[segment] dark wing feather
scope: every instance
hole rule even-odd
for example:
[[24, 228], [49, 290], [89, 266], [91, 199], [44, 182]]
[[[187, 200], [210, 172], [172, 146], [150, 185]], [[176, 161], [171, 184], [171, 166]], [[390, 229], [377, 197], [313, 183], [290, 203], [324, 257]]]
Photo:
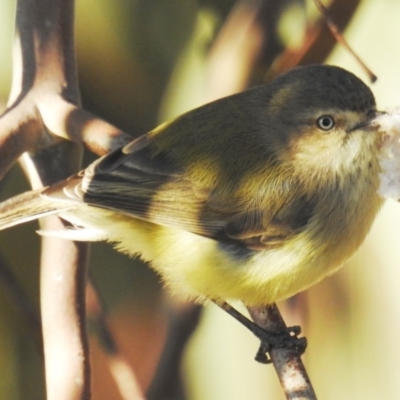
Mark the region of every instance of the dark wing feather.
[[[54, 187], [47, 190], [46, 195], [54, 197], [68, 196], [92, 205], [109, 209], [158, 224], [182, 229], [227, 243], [237, 244], [251, 249], [258, 250], [277, 246], [289, 237], [295, 234], [306, 224], [312, 213], [310, 203], [304, 199], [293, 206], [293, 192], [287, 190], [287, 202], [280, 200], [278, 204], [284, 204], [277, 210], [270, 197], [258, 203], [258, 207], [233, 203], [229, 193], [223, 198], [213, 195], [213, 188], [198, 187], [185, 174], [183, 170], [172, 164], [162, 152], [154, 156], [151, 150], [148, 137], [145, 135], [129, 144], [125, 148], [117, 150], [94, 163], [79, 178], [71, 179], [68, 184], [58, 188]], [[305, 212], [301, 219], [296, 217], [303, 207]]]

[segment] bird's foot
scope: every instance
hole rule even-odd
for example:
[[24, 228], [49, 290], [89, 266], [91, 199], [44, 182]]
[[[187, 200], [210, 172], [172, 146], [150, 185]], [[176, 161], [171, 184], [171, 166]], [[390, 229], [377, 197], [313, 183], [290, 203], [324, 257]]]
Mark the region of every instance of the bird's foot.
[[289, 327], [285, 329], [274, 331], [269, 331], [257, 326], [257, 328], [252, 332], [262, 341], [255, 357], [255, 360], [261, 363], [267, 364], [272, 362], [270, 354], [271, 350], [276, 349], [284, 349], [291, 352], [295, 352], [297, 356], [304, 353], [307, 346], [307, 339], [304, 337], [299, 338], [298, 336], [301, 332], [301, 328], [299, 326]]
[[298, 338], [301, 332], [301, 328], [299, 326], [289, 327], [277, 330], [266, 330], [244, 316], [234, 308], [227, 303], [222, 303], [216, 302], [216, 304], [250, 330], [261, 342], [261, 344], [255, 358], [259, 363], [272, 363], [271, 354], [271, 350], [276, 349], [285, 349], [289, 352], [293, 352], [295, 355], [299, 356], [303, 354], [307, 346], [307, 341], [305, 337]]

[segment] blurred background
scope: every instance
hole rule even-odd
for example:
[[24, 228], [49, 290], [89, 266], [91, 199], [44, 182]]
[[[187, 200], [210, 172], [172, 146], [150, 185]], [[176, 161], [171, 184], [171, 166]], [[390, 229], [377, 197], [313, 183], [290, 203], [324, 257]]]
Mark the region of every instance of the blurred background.
[[[76, 6], [76, 37], [80, 82], [84, 107], [136, 137], [160, 123], [203, 103], [265, 81], [299, 63], [323, 62], [347, 68], [369, 84], [368, 76], [354, 58], [332, 39], [311, 0], [241, 0], [151, 0], [78, 0]], [[145, 266], [117, 253], [108, 245], [96, 244], [92, 248], [90, 275], [103, 297], [110, 329], [142, 388], [148, 391], [150, 399], [203, 400], [284, 399], [273, 367], [257, 364], [254, 359], [258, 344], [256, 339], [233, 319], [212, 305], [205, 307], [198, 321], [199, 310], [172, 297], [163, 290], [158, 277]], [[301, 324], [309, 345], [303, 358], [319, 399], [365, 400], [400, 399], [400, 205], [393, 201], [387, 201], [364, 245], [340, 272], [280, 306], [287, 324]], [[331, 6], [331, 14], [352, 47], [379, 78], [371, 86], [381, 109], [400, 105], [400, 47], [400, 2], [393, 0], [338, 0], [324, 3]], [[0, 275], [0, 400], [44, 399], [43, 362], [37, 348], [34, 331], [19, 307], [15, 288]], [[0, 233], [0, 262], [8, 265], [20, 282], [34, 311], [39, 310], [39, 239], [35, 233], [36, 225], [32, 223]], [[0, 110], [5, 107], [11, 83], [11, 53], [16, 0], [1, 0], [0, 8]], [[90, 317], [93, 378], [93, 400], [122, 399], [93, 321]], [[0, 185], [2, 199], [28, 189], [28, 185], [17, 165]], [[89, 314], [97, 313], [88, 293]], [[85, 165], [95, 158], [92, 154], [86, 154]]]

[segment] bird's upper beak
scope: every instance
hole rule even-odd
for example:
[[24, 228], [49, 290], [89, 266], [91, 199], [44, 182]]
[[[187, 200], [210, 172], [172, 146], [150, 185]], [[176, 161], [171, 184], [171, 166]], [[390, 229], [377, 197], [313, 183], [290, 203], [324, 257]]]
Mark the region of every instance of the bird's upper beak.
[[368, 117], [364, 120], [358, 123], [352, 127], [349, 131], [350, 132], [360, 129], [366, 130], [375, 131], [380, 127], [379, 121], [379, 117], [383, 116], [381, 115], [385, 115], [388, 113], [381, 111], [373, 110], [368, 113]]

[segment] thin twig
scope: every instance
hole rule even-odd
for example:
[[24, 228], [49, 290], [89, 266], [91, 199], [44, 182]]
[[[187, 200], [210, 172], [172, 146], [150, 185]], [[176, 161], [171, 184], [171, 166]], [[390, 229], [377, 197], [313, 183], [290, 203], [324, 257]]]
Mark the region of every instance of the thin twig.
[[[275, 61], [265, 76], [265, 80], [269, 81], [278, 75], [296, 66], [318, 63], [322, 63], [332, 50], [337, 43], [326, 24], [323, 18], [319, 18], [316, 22], [309, 23], [307, 27], [301, 44], [293, 47], [289, 45]], [[359, 5], [360, 0], [333, 0], [329, 6], [329, 12], [330, 18], [336, 22], [337, 30], [344, 30], [351, 20]]]
[[[289, 329], [296, 335], [290, 337], [294, 340], [299, 340], [298, 344], [292, 345], [288, 342], [282, 346], [275, 347], [270, 339], [276, 340], [281, 335], [285, 335], [288, 339], [289, 331], [276, 305], [261, 307], [247, 307], [254, 323], [226, 302], [214, 302], [217, 305], [237, 320], [263, 342], [256, 356], [256, 360], [263, 363], [272, 363], [276, 371], [287, 399], [300, 400], [316, 400], [315, 394], [300, 356], [304, 351], [307, 343], [305, 338], [297, 338], [297, 334], [301, 332], [298, 326]], [[266, 350], [271, 358], [267, 357]], [[264, 346], [268, 344], [268, 349]]]
[[320, 0], [313, 0], [316, 6], [322, 15], [328, 27], [336, 41], [342, 45], [356, 60], [359, 64], [364, 70], [372, 83], [376, 81], [377, 77], [366, 65], [361, 59], [353, 50], [340, 32], [337, 25], [335, 23], [331, 18], [327, 9]]
[[[316, 400], [316, 395], [304, 366], [298, 353], [292, 349], [288, 348], [272, 348], [270, 351], [270, 356], [273, 364], [278, 376], [287, 399], [294, 400]], [[268, 331], [281, 331], [286, 329], [287, 327], [276, 305], [260, 308], [248, 308], [250, 314], [255, 323], [259, 326]]]

